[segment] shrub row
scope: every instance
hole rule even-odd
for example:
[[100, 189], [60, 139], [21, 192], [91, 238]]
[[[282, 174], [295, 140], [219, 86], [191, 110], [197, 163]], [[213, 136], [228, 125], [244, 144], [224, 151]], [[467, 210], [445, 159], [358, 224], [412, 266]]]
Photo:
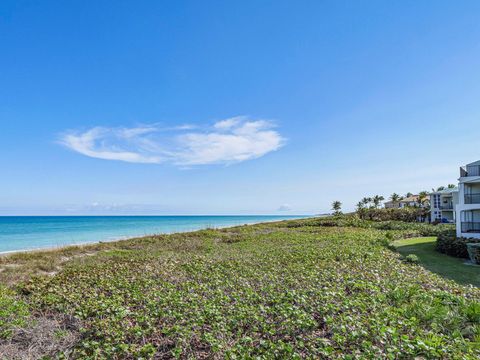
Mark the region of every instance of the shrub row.
[[358, 217], [363, 220], [382, 221], [391, 221], [416, 222], [419, 218], [423, 219], [428, 216], [428, 212], [424, 208], [409, 207], [399, 209], [359, 209], [357, 212]]
[[438, 236], [446, 231], [454, 231], [455, 226], [451, 224], [440, 224], [436, 225], [425, 223], [419, 223], [400, 221], [388, 220], [390, 221], [377, 221], [360, 219], [357, 215], [344, 215], [342, 216], [332, 216], [320, 218], [312, 218], [301, 221], [290, 221], [285, 223], [286, 227], [318, 226], [327, 227], [352, 227], [368, 229], [374, 229], [388, 231], [399, 231], [403, 232], [402, 237], [427, 236]]
[[454, 230], [449, 230], [451, 231], [446, 231], [438, 235], [437, 240], [436, 246], [436, 250], [442, 253], [452, 256], [460, 258], [469, 258], [466, 243], [479, 243], [480, 240], [476, 239], [468, 238], [457, 238]]
[[[353, 227], [397, 232], [395, 237], [407, 238], [421, 236], [433, 236], [437, 237], [436, 250], [447, 255], [467, 259], [469, 258], [467, 247], [466, 243], [480, 243], [480, 240], [471, 238], [457, 238], [454, 224], [440, 224], [436, 225], [432, 224], [390, 220], [384, 221], [367, 220], [359, 218], [357, 215], [347, 215], [308, 219], [303, 221], [297, 221], [290, 224], [287, 222], [287, 227], [296, 226], [312, 226], [335, 227]], [[384, 210], [393, 210], [391, 209], [377, 209], [380, 214]], [[400, 213], [402, 209], [394, 209]], [[408, 212], [416, 209], [406, 209]], [[367, 212], [371, 209], [363, 209]]]

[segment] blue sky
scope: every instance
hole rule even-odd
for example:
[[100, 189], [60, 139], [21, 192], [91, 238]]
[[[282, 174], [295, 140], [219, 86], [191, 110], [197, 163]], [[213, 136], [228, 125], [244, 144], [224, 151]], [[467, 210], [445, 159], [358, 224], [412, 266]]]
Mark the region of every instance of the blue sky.
[[347, 210], [365, 195], [416, 192], [456, 181], [459, 165], [479, 159], [480, 111], [480, 2], [476, 1], [183, 1], [2, 1], [0, 5], [0, 214], [299, 214], [328, 212], [332, 201], [339, 199]]

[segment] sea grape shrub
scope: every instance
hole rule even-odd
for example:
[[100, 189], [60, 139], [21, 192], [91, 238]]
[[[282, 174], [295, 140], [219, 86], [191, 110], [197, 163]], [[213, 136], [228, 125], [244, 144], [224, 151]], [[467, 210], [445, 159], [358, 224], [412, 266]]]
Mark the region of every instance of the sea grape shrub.
[[9, 338], [16, 327], [24, 326], [29, 314], [29, 312], [27, 304], [18, 298], [12, 290], [0, 286], [0, 339], [5, 339]]
[[[226, 232], [218, 231], [198, 232], [183, 241], [195, 242], [195, 246], [183, 246], [181, 250], [172, 251], [170, 237], [165, 237], [149, 248], [106, 252], [72, 264], [54, 276], [35, 279], [23, 289], [30, 303], [40, 308], [74, 315], [83, 322], [82, 338], [75, 346], [74, 355], [79, 358], [287, 358], [317, 358], [340, 359], [369, 358], [455, 358], [476, 359], [480, 354], [475, 346], [480, 314], [475, 305], [480, 297], [480, 292], [445, 280], [419, 267], [407, 265], [398, 254], [385, 249], [384, 245], [399, 232], [357, 227], [325, 227], [314, 225], [319, 219], [310, 219], [298, 227], [287, 227], [285, 223], [233, 228]], [[225, 237], [233, 237], [235, 241], [225, 241]]]
[[329, 216], [299, 220], [287, 221], [282, 222], [280, 226], [289, 228], [310, 227], [356, 227], [367, 228], [369, 227], [367, 223], [356, 216], [341, 214], [342, 215]]
[[454, 229], [454, 226], [449, 224], [434, 225], [425, 223], [409, 223], [398, 221], [386, 221], [384, 222], [377, 222], [372, 224], [372, 228], [381, 230], [400, 231], [404, 233], [404, 237], [431, 236], [437, 236], [441, 234], [445, 231]]
[[419, 259], [417, 255], [413, 254], [410, 254], [405, 257], [405, 262], [409, 263], [413, 263], [414, 264], [419, 263]]

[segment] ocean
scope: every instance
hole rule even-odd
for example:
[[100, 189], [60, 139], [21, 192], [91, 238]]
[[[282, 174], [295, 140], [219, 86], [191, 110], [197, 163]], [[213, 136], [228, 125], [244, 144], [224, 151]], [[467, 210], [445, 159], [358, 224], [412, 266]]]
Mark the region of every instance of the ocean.
[[208, 228], [215, 228], [272, 221], [276, 221], [306, 217], [308, 216], [5, 216], [0, 218], [0, 253], [47, 248], [53, 248], [65, 246], [116, 240], [147, 235], [191, 231]]

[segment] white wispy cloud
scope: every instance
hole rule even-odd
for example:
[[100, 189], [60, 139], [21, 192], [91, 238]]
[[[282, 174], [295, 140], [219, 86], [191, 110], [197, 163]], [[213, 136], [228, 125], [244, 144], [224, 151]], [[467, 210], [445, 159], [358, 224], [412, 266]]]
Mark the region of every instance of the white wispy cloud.
[[229, 164], [258, 158], [270, 152], [277, 150], [284, 145], [285, 140], [279, 133], [272, 122], [264, 120], [253, 120], [246, 117], [236, 117], [219, 121], [210, 126], [202, 128], [186, 125], [167, 129], [154, 125], [148, 125], [125, 128], [96, 127], [82, 131], [69, 131], [61, 136], [60, 143], [72, 150], [89, 157], [135, 163], [150, 163], [154, 164], [169, 163], [181, 166], [187, 166], [213, 164]]
[[[115, 129], [100, 127], [96, 127], [83, 132], [75, 132], [69, 133], [63, 136], [60, 141], [62, 144], [79, 153], [90, 157], [108, 160], [117, 160], [135, 163], [159, 163], [163, 160], [160, 156], [146, 153], [137, 148], [136, 150], [127, 150], [126, 143], [133, 142], [152, 131], [145, 128]], [[124, 144], [114, 144], [120, 141]]]
[[214, 124], [214, 128], [222, 130], [230, 129], [230, 128], [234, 127], [240, 123], [243, 119], [243, 117], [235, 117], [231, 118], [219, 121]]

